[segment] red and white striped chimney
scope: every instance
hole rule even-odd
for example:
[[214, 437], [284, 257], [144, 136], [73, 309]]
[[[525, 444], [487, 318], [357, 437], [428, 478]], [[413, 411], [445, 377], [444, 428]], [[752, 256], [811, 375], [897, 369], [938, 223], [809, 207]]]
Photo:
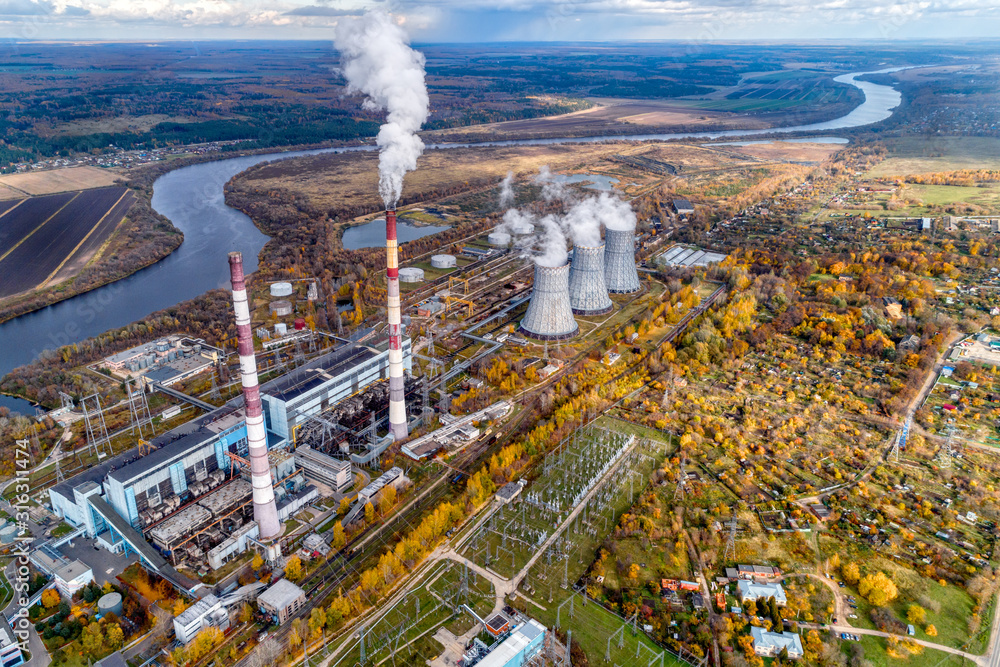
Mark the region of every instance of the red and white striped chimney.
[[398, 273], [398, 253], [396, 211], [390, 208], [386, 210], [387, 270], [387, 310], [389, 334], [389, 419], [391, 430], [395, 440], [402, 440], [408, 437], [408, 426], [406, 417], [402, 351], [401, 344], [401, 328], [400, 295]]
[[259, 525], [260, 539], [265, 540], [279, 536], [283, 530], [278, 517], [269, 468], [266, 438], [253, 345], [250, 317], [241, 252], [230, 252], [229, 257], [234, 308], [237, 327], [242, 387], [244, 399], [254, 504], [254, 519]]

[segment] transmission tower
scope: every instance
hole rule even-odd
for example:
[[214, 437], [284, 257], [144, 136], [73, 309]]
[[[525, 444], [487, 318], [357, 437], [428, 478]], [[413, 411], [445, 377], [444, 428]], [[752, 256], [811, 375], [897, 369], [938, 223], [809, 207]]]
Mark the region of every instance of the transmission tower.
[[61, 482], [65, 481], [65, 477], [62, 471], [61, 466], [61, 458], [57, 456], [55, 461], [56, 469], [56, 477], [57, 483], [61, 483]]
[[938, 455], [939, 461], [939, 467], [946, 470], [952, 468], [953, 450], [953, 440], [956, 431], [956, 427], [953, 423], [949, 423], [946, 430], [946, 440], [944, 445]]
[[217, 370], [211, 374], [211, 386], [209, 394], [210, 398], [217, 401], [221, 401], [221, 393], [218, 387], [216, 380]]
[[297, 367], [302, 365], [305, 360], [305, 356], [302, 348], [300, 339], [295, 339], [294, 350], [295, 348], [294, 356], [295, 366]]
[[[101, 448], [110, 443], [110, 439], [107, 430], [98, 393], [83, 398], [81, 402], [87, 434], [87, 441], [90, 448], [98, 458], [102, 458]], [[92, 414], [90, 404], [96, 408], [96, 412]]]
[[59, 395], [61, 403], [61, 408], [71, 410], [74, 406], [74, 402], [71, 396], [65, 393], [60, 391]]
[[736, 537], [738, 526], [737, 509], [734, 505], [732, 516], [728, 523], [729, 532], [723, 558], [724, 561], [729, 562], [730, 560], [735, 561], [736, 557]]
[[684, 495], [686, 479], [685, 469], [686, 463], [686, 452], [682, 453], [682, 458], [679, 469], [676, 488], [675, 489], [674, 498], [676, 499], [678, 496], [683, 497]]
[[665, 388], [661, 404], [664, 409], [669, 409], [671, 392], [673, 385], [673, 380], [674, 376], [673, 367], [671, 366], [668, 370], [667, 376], [665, 382]]
[[125, 381], [125, 390], [128, 397], [132, 427], [131, 431], [133, 436], [141, 440], [144, 436], [144, 427], [148, 425], [151, 438], [155, 433], [145, 393], [140, 389], [136, 398], [133, 394], [132, 385], [133, 380], [130, 378]]

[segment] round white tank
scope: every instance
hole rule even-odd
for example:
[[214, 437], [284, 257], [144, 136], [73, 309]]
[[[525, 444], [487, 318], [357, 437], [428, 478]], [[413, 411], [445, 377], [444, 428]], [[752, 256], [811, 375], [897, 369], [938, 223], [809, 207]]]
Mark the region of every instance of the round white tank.
[[277, 300], [270, 303], [270, 312], [277, 316], [286, 316], [291, 315], [293, 311], [292, 304], [286, 300]]
[[431, 263], [432, 267], [441, 269], [454, 268], [457, 266], [457, 261], [455, 255], [445, 254], [439, 254], [431, 257]]
[[526, 235], [533, 234], [536, 228], [531, 223], [525, 222], [518, 222], [510, 225], [509, 228], [515, 235]]
[[503, 232], [493, 232], [488, 235], [488, 242], [491, 246], [500, 247], [505, 247], [510, 244], [511, 238], [510, 234]]
[[276, 323], [274, 329], [275, 334], [279, 336], [284, 336], [287, 332], [287, 324], [283, 323]]
[[0, 528], [0, 544], [8, 545], [13, 543], [19, 532], [18, 528], [14, 523], [9, 523]]
[[98, 599], [98, 613], [102, 615], [110, 613], [121, 616], [122, 612], [122, 595], [116, 592], [111, 592]]
[[292, 295], [293, 288], [290, 282], [277, 282], [270, 285], [270, 295], [273, 297], [287, 297]]
[[400, 268], [398, 273], [400, 281], [406, 283], [416, 283], [424, 280], [424, 272], [422, 269], [413, 267], [408, 267], [404, 268]]

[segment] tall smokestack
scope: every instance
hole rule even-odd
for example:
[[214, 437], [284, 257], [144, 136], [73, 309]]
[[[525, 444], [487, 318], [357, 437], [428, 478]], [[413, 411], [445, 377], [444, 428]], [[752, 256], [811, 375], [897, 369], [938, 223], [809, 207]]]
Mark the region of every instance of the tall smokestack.
[[238, 352], [240, 357], [241, 377], [245, 409], [254, 506], [254, 520], [258, 523], [260, 539], [269, 539], [279, 536], [282, 531], [275, 503], [268, 460], [266, 439], [253, 346], [250, 318], [241, 252], [230, 252], [229, 258], [234, 307], [238, 336]]
[[389, 333], [389, 419], [391, 431], [395, 440], [399, 441], [408, 437], [408, 426], [406, 417], [401, 339], [401, 324], [396, 223], [396, 211], [390, 207], [386, 212], [387, 272], [387, 310]]

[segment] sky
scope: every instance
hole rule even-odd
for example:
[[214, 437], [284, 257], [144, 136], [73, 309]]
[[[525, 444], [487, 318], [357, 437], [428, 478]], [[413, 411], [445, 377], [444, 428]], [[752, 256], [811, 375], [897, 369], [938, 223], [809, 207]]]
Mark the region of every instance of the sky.
[[386, 3], [367, 0], [0, 0], [0, 39], [91, 39], [114, 40], [218, 39], [332, 39], [334, 25], [343, 16], [361, 13], [368, 7], [388, 8], [404, 24], [415, 42], [676, 40], [702, 41], [783, 39], [798, 40], [857, 38], [890, 40], [991, 38], [1000, 35], [1000, 0], [467, 0], [400, 0]]

